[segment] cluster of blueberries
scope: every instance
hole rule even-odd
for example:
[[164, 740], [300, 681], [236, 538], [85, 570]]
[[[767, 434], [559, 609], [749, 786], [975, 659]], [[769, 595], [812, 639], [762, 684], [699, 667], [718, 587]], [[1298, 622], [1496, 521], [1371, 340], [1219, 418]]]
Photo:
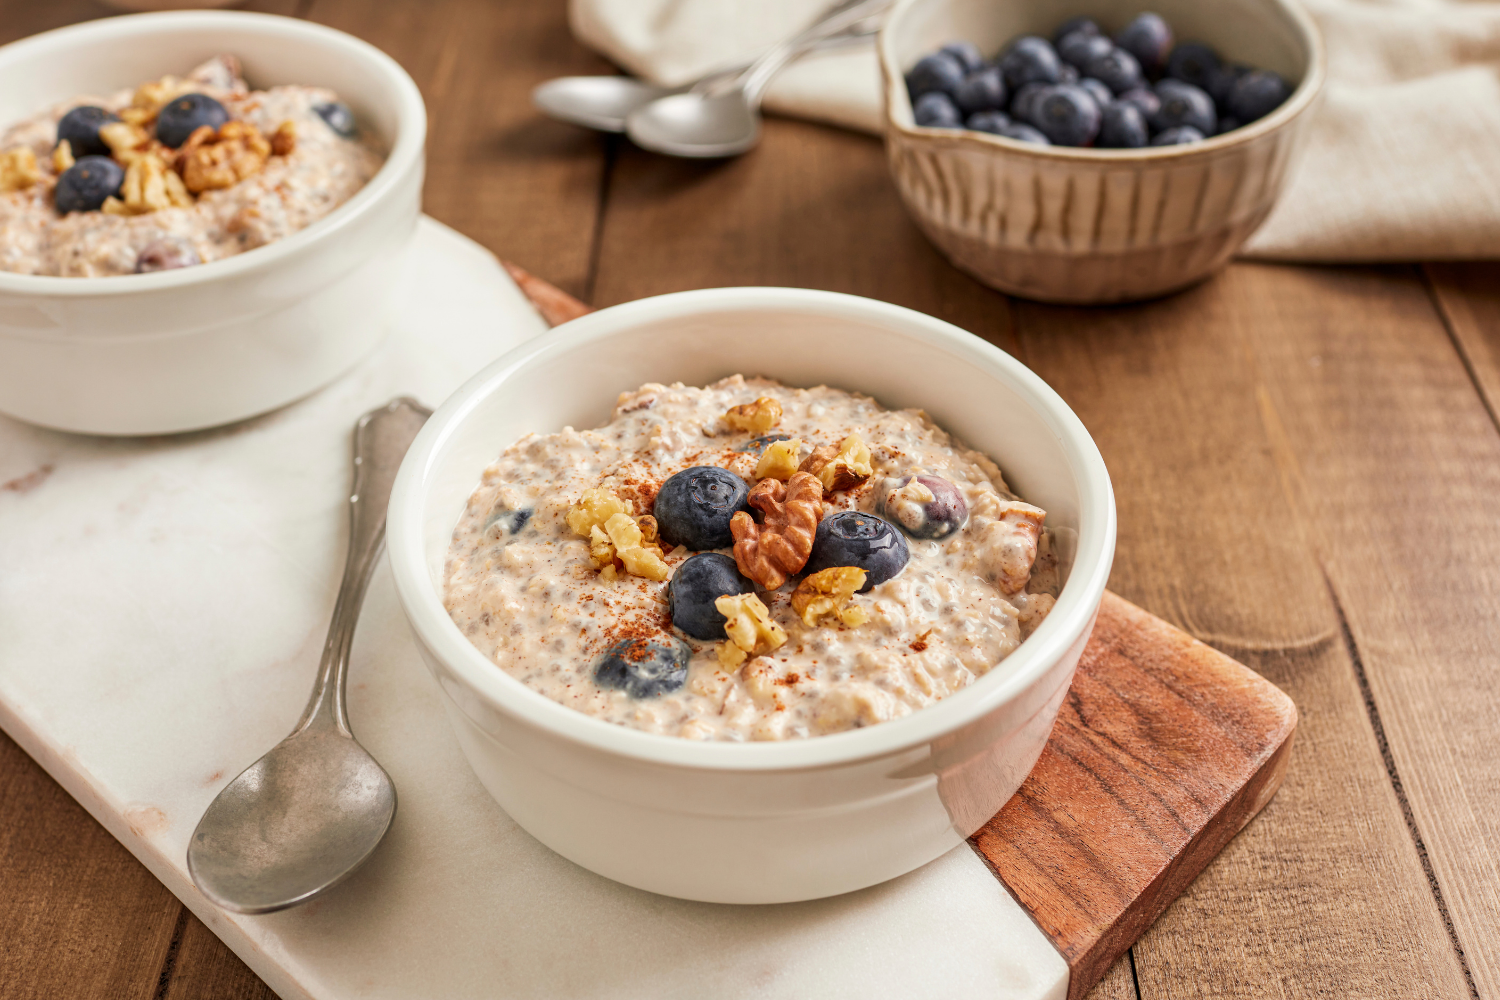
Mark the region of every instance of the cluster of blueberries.
[[941, 128], [966, 128], [1033, 143], [1083, 147], [1128, 148], [1196, 142], [1241, 127], [1270, 113], [1290, 96], [1290, 86], [1276, 73], [1223, 61], [1211, 47], [1194, 41], [1175, 44], [1172, 29], [1158, 14], [1140, 13], [1111, 39], [1092, 18], [1075, 17], [1062, 24], [1051, 41], [1033, 34], [1012, 40], [992, 64], [969, 42], [954, 42], [921, 59], [905, 77], [917, 125]]
[[[733, 557], [711, 550], [728, 548], [735, 544], [729, 524], [737, 511], [750, 512], [747, 486], [740, 477], [721, 467], [696, 466], [675, 474], [664, 482], [652, 507], [660, 536], [671, 546], [681, 545], [696, 552], [675, 570], [667, 588], [672, 623], [692, 638], [707, 641], [726, 639], [726, 619], [714, 604], [720, 596], [754, 593], [755, 583], [741, 574]], [[819, 522], [805, 572], [812, 573], [834, 567], [855, 567], [867, 571], [862, 593], [896, 576], [909, 561], [909, 549], [902, 530], [884, 517], [848, 509], [834, 513]], [[624, 639], [605, 652], [594, 670], [599, 686], [622, 689], [635, 698], [649, 698], [679, 689], [686, 680], [690, 647], [674, 637]], [[935, 494], [919, 527], [905, 529], [916, 538], [942, 538], [961, 527], [968, 517], [961, 493], [948, 481], [925, 475], [919, 478]], [[786, 435], [769, 435], [752, 439], [743, 450], [759, 455], [773, 441], [787, 440]]]
[[[118, 195], [124, 180], [124, 170], [110, 155], [110, 149], [100, 136], [100, 127], [122, 119], [101, 107], [85, 105], [71, 109], [57, 123], [57, 140], [68, 141], [76, 162], [59, 176], [54, 193], [55, 207], [60, 214], [98, 210], [107, 198]], [[189, 93], [173, 100], [161, 108], [155, 123], [155, 138], [166, 147], [179, 148], [197, 129], [205, 125], [217, 129], [229, 120], [228, 110], [213, 97], [200, 93]], [[337, 134], [352, 139], [356, 135], [353, 114], [347, 106], [337, 101], [313, 108]]]

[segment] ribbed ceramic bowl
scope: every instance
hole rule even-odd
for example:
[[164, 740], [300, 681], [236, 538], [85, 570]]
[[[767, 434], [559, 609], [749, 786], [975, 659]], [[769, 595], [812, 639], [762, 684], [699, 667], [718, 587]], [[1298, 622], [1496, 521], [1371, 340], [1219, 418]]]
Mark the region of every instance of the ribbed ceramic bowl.
[[[1002, 292], [1045, 301], [1087, 304], [1136, 300], [1170, 292], [1200, 280], [1222, 267], [1271, 211], [1304, 138], [1325, 74], [1321, 39], [1315, 24], [1293, 0], [899, 0], [880, 36], [878, 47], [886, 97], [886, 142], [891, 169], [902, 198], [920, 227], [955, 265]], [[1248, 126], [1198, 144], [1131, 150], [1078, 149], [1032, 145], [978, 132], [916, 127], [903, 75], [919, 59], [949, 41], [968, 40], [990, 55], [1019, 34], [1051, 35], [1071, 15], [1090, 15], [1112, 32], [1146, 8], [1159, 13], [1173, 26], [1177, 39], [1207, 42], [1227, 59], [1276, 71], [1296, 87], [1289, 99], [1272, 114]]]
[[285, 239], [218, 261], [178, 270], [93, 278], [26, 275], [0, 271], [0, 412], [62, 430], [117, 435], [172, 433], [219, 425], [271, 410], [324, 386], [371, 352], [385, 335], [385, 316], [420, 209], [426, 126], [425, 108], [415, 83], [390, 56], [348, 34], [293, 18], [245, 12], [190, 11], [109, 17], [53, 31], [0, 48], [0, 126], [81, 94], [108, 93], [172, 72], [180, 73], [217, 53], [237, 54], [253, 87], [296, 83], [331, 87], [349, 103], [365, 130], [376, 135], [388, 152], [387, 161], [363, 189], [329, 215]]
[[[558, 853], [601, 875], [658, 893], [713, 902], [785, 902], [846, 892], [901, 875], [960, 845], [1012, 795], [1040, 754], [1095, 620], [1116, 540], [1113, 496], [1103, 460], [1080, 420], [1040, 378], [997, 348], [945, 322], [885, 303], [825, 292], [776, 288], [688, 291], [609, 308], [573, 321], [495, 361], [441, 406], [412, 444], [395, 485], [387, 523], [388, 551], [399, 598], [441, 691], [459, 744], [478, 777], [514, 820]], [[1067, 578], [1052, 614], [1011, 656], [963, 691], [901, 719], [838, 734], [772, 743], [709, 743], [647, 733], [603, 722], [547, 698], [499, 668], [450, 620], [443, 603], [444, 564], [455, 524], [487, 464], [523, 434], [605, 424], [618, 393], [652, 380], [700, 385], [735, 373], [766, 374], [798, 387], [825, 383], [870, 394], [889, 407], [923, 407], [942, 425], [998, 460], [1013, 488], [1045, 509], [1063, 547]]]

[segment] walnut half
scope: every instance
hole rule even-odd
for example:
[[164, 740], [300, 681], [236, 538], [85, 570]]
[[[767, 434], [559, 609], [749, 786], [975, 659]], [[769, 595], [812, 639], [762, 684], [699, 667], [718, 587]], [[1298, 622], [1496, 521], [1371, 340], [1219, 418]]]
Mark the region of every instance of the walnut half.
[[817, 476], [828, 493], [851, 489], [867, 481], [873, 473], [870, 451], [857, 431], [847, 436], [836, 450], [828, 446], [820, 446], [800, 465], [800, 470]]
[[777, 479], [763, 479], [749, 492], [748, 503], [764, 513], [763, 523], [758, 525], [748, 513], [740, 511], [733, 516], [730, 527], [735, 540], [734, 556], [740, 572], [754, 581], [764, 590], [773, 590], [781, 586], [790, 575], [801, 570], [810, 555], [815, 531], [821, 516], [822, 485], [814, 475], [797, 471], [785, 485]]

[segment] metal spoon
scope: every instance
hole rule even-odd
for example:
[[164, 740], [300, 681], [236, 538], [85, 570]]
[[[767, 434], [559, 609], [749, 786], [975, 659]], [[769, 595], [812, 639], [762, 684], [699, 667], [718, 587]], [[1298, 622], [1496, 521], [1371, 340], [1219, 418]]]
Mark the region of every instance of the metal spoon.
[[739, 155], [758, 143], [760, 128], [759, 106], [770, 80], [800, 52], [850, 28], [890, 7], [892, 0], [845, 0], [803, 31], [768, 50], [740, 74], [723, 85], [696, 87], [690, 92], [661, 97], [627, 115], [626, 130], [632, 140], [641, 147], [667, 155], [695, 158], [718, 158]]
[[345, 684], [355, 623], [384, 539], [386, 506], [400, 461], [431, 411], [404, 396], [363, 416], [355, 426], [353, 446], [354, 481], [350, 500], [350, 540], [343, 577], [312, 697], [293, 732], [226, 786], [211, 803], [192, 834], [187, 853], [188, 870], [197, 888], [217, 905], [242, 913], [266, 913], [293, 906], [336, 884], [366, 860], [389, 828], [397, 805], [393, 780], [352, 736], [346, 711]]
[[[675, 87], [660, 86], [626, 76], [577, 76], [556, 78], [538, 85], [532, 92], [533, 105], [554, 119], [604, 132], [624, 133], [629, 113], [663, 97], [709, 88], [742, 75], [749, 66], [741, 65], [711, 73], [697, 80]], [[872, 26], [856, 25], [851, 29], [826, 38], [819, 38], [797, 48], [793, 53], [794, 58], [809, 51], [838, 47], [870, 37], [877, 30]]]

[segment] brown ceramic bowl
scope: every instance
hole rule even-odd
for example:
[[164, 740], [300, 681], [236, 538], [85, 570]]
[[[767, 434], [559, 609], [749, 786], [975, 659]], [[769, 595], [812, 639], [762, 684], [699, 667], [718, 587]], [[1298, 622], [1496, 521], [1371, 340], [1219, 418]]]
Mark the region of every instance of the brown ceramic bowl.
[[[878, 41], [886, 99], [886, 144], [892, 172], [905, 204], [925, 233], [955, 265], [1001, 291], [1032, 299], [1082, 304], [1128, 301], [1160, 295], [1192, 284], [1222, 267], [1269, 213], [1285, 184], [1325, 77], [1322, 41], [1313, 20], [1292, 0], [933, 0], [898, 0]], [[979, 132], [915, 126], [903, 75], [917, 60], [950, 41], [968, 40], [990, 55], [1016, 36], [1035, 33], [1050, 38], [1057, 25], [1074, 15], [1090, 15], [1112, 33], [1145, 8], [1156, 11], [1172, 25], [1177, 38], [1211, 44], [1225, 59], [1275, 71], [1295, 87], [1285, 104], [1261, 120], [1201, 143], [1134, 150], [1089, 149], [1033, 145]]]

